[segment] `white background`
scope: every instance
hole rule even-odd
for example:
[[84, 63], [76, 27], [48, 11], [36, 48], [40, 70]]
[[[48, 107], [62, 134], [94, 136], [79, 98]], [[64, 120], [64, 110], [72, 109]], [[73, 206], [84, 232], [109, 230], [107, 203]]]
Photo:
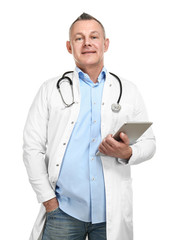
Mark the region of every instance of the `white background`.
[[39, 209], [39, 205], [32, 189], [28, 182], [28, 178], [22, 161], [22, 133], [29, 108], [38, 89], [45, 80], [57, 76], [65, 71], [74, 69], [74, 63], [71, 55], [66, 52], [65, 43], [68, 38], [68, 29], [71, 23], [84, 11], [93, 15], [103, 23], [106, 29], [107, 35], [110, 39], [110, 49], [105, 55], [105, 66], [111, 71], [135, 83], [141, 91], [148, 109], [150, 120], [154, 122], [153, 128], [157, 141], [157, 153], [151, 161], [132, 167], [134, 198], [134, 222], [135, 240], [156, 240], [175, 239], [174, 225], [175, 207], [175, 173], [174, 143], [175, 123], [174, 105], [175, 55], [175, 37], [174, 33], [175, 27], [175, 9], [173, 0], [110, 0], [104, 1], [90, 0], [86, 1], [32, 0], [5, 0], [0, 2], [0, 114], [0, 135], [1, 155], [0, 182], [1, 196], [0, 200], [1, 216], [1, 239], [10, 239], [27, 240]]

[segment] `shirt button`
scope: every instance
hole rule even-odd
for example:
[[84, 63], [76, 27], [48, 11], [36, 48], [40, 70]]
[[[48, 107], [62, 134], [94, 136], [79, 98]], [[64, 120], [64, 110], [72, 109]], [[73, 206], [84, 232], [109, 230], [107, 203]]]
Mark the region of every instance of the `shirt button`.
[[94, 120], [93, 123], [96, 123], [96, 120]]
[[93, 181], [96, 179], [93, 177], [92, 180]]
[[93, 137], [92, 142], [95, 142], [95, 138], [94, 139]]
[[94, 159], [92, 156], [91, 160], [93, 161]]

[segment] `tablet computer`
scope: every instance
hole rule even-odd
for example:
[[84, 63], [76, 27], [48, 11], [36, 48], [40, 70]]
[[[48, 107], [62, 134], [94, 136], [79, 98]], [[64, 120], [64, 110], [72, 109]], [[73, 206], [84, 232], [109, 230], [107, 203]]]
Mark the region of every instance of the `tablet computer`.
[[120, 141], [120, 137], [119, 136], [121, 132], [125, 133], [128, 136], [130, 144], [131, 144], [135, 143], [137, 139], [141, 137], [144, 132], [152, 125], [152, 122], [127, 122], [126, 124], [125, 122], [113, 136], [114, 139], [118, 141]]
[[[146, 130], [154, 123], [151, 122], [127, 122], [123, 124], [119, 129], [113, 136], [114, 139], [118, 141], [120, 141], [121, 140], [119, 135], [120, 135], [121, 132], [126, 133], [129, 139], [129, 144], [131, 145], [135, 143], [137, 139], [141, 137]], [[98, 156], [103, 154], [98, 151], [96, 154]]]

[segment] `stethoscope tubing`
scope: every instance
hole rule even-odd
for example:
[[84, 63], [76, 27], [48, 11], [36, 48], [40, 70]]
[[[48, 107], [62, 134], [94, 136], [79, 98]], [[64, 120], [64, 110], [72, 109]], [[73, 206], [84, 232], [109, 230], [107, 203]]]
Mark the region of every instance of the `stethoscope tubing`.
[[119, 83], [120, 87], [120, 92], [117, 102], [117, 104], [119, 104], [121, 99], [123, 88], [122, 90], [122, 85], [121, 81], [119, 77], [113, 73], [109, 72], [109, 73], [117, 79]]
[[[73, 105], [75, 103], [74, 100], [73, 85], [73, 81], [70, 79], [71, 78], [65, 75], [69, 74], [74, 72], [72, 71], [68, 71], [66, 72], [65, 72], [59, 80], [58, 80], [56, 85], [59, 92], [62, 100], [65, 106], [65, 107], [69, 107]], [[68, 81], [71, 87], [72, 95], [72, 100], [73, 100], [71, 104], [67, 104], [64, 99], [61, 92], [60, 87], [62, 81], [64, 81], [64, 80]], [[120, 87], [120, 91], [118, 99], [116, 105], [114, 102], [111, 107], [112, 111], [117, 112], [119, 112], [121, 108], [120, 103], [121, 98], [123, 89], [122, 90], [122, 85], [121, 81], [119, 77], [113, 73], [109, 72], [109, 73], [117, 79]]]

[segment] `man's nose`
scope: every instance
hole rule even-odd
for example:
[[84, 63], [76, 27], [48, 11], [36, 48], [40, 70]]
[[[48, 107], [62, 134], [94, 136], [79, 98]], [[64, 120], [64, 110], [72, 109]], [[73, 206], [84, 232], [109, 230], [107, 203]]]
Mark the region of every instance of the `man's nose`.
[[84, 39], [84, 46], [91, 46], [91, 41], [89, 37], [88, 37]]

